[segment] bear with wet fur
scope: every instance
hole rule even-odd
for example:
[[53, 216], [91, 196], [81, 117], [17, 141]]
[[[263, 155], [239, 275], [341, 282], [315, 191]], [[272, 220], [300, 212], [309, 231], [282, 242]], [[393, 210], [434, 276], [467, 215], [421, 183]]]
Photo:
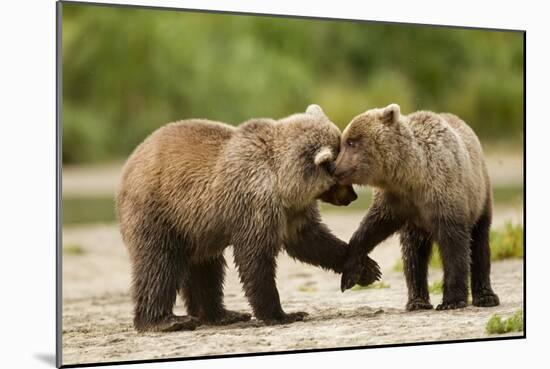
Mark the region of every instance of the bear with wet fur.
[[374, 200], [366, 216], [350, 241], [351, 255], [342, 276], [341, 286], [343, 291], [354, 284], [363, 258], [378, 244], [394, 233], [399, 233], [408, 292], [407, 310], [431, 309], [427, 276], [433, 241], [438, 243], [443, 264], [444, 277], [443, 302], [436, 308], [440, 310], [461, 308], [467, 305], [468, 280], [471, 276], [472, 303], [476, 306], [497, 306], [500, 300], [491, 288], [489, 235], [492, 213], [492, 194], [490, 182], [480, 142], [471, 128], [454, 114], [421, 111], [405, 116], [401, 115], [399, 105], [392, 104], [384, 108], [370, 110], [354, 118], [343, 132], [340, 152], [336, 164], [335, 175], [343, 185], [353, 183], [372, 186], [374, 190]]
[[[356, 198], [352, 187], [338, 185], [333, 175], [335, 159], [338, 153], [341, 133], [317, 105], [311, 105], [306, 112], [279, 120], [253, 119], [235, 127], [218, 122], [197, 119], [171, 123], [157, 130], [135, 149], [124, 166], [121, 185], [116, 200], [121, 233], [130, 255], [132, 272], [132, 295], [134, 306], [134, 326], [139, 331], [165, 331], [193, 329], [199, 324], [228, 324], [251, 319], [251, 314], [226, 310], [223, 300], [223, 287], [225, 267], [224, 250], [231, 244], [242, 286], [255, 316], [269, 324], [288, 323], [301, 320], [307, 315], [303, 312], [287, 313], [282, 309], [275, 281], [277, 255], [284, 249], [291, 257], [341, 274], [348, 254], [347, 244], [335, 237], [321, 221], [317, 203], [318, 199], [345, 206]], [[367, 282], [379, 278], [379, 268], [373, 260], [361, 275]], [[189, 316], [177, 316], [172, 313], [178, 292], [182, 296]]]

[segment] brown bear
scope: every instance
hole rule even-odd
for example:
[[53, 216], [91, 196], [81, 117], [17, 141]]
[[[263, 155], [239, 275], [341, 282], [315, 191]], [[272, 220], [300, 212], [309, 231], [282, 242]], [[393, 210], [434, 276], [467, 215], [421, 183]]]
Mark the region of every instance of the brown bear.
[[[234, 258], [245, 293], [256, 317], [269, 324], [286, 323], [302, 320], [307, 314], [303, 312], [285, 313], [281, 306], [275, 280], [277, 254], [284, 249], [293, 258], [340, 273], [348, 255], [347, 244], [335, 237], [321, 221], [317, 203], [318, 198], [337, 204], [345, 205], [356, 198], [352, 186], [339, 186], [332, 174], [339, 147], [341, 133], [316, 104], [305, 111], [277, 121], [270, 119], [252, 119], [235, 128], [219, 122], [197, 119], [175, 122], [160, 128], [135, 149], [124, 166], [122, 180], [116, 201], [121, 233], [131, 259], [132, 275], [132, 296], [134, 304], [134, 326], [139, 331], [168, 331], [195, 328], [199, 323], [224, 324], [249, 320], [250, 314], [226, 310], [223, 301], [223, 283], [226, 264], [223, 253], [226, 246], [233, 245]], [[380, 276], [377, 264], [371, 260], [357, 279], [365, 283], [375, 281]], [[183, 297], [189, 316], [174, 316], [173, 307], [178, 291]]]
[[489, 235], [492, 213], [492, 195], [490, 182], [480, 143], [472, 129], [455, 115], [421, 111], [402, 117], [398, 104], [392, 104], [382, 109], [372, 109], [354, 118], [343, 132], [340, 152], [336, 164], [335, 175], [342, 184], [355, 183], [374, 187], [374, 200], [366, 216], [350, 241], [350, 258], [344, 269], [341, 284], [342, 291], [352, 286], [358, 278], [353, 276], [360, 270], [361, 258], [368, 254], [374, 247], [396, 231], [400, 234], [405, 275], [408, 288], [407, 310], [431, 309], [427, 276], [433, 241], [439, 244], [444, 273], [443, 302], [437, 306], [438, 310], [461, 308], [467, 306], [468, 278], [471, 271], [471, 288], [474, 306], [496, 306], [500, 301], [491, 288]]

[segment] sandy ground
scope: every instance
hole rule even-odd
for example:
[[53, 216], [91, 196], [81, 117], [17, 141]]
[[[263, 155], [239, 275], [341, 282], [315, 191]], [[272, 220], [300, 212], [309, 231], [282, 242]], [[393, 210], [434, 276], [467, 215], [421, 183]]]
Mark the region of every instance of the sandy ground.
[[[203, 326], [194, 331], [169, 333], [139, 334], [131, 328], [132, 307], [128, 291], [130, 271], [127, 255], [115, 225], [96, 225], [78, 228], [70, 228], [63, 231], [63, 244], [79, 244], [84, 250], [83, 255], [63, 255], [63, 364], [197, 356], [359, 346], [478, 338], [486, 337], [485, 324], [492, 314], [510, 315], [523, 307], [523, 260], [510, 260], [494, 263], [492, 275], [494, 289], [501, 298], [501, 305], [493, 308], [477, 308], [470, 306], [462, 310], [439, 312], [435, 310], [409, 313], [405, 311], [406, 289], [402, 273], [391, 270], [401, 254], [395, 237], [387, 241], [373, 252], [373, 258], [382, 266], [383, 280], [390, 288], [340, 292], [338, 275], [296, 262], [284, 254], [280, 255], [277, 281], [283, 307], [287, 312], [305, 311], [310, 314], [306, 321], [282, 326], [264, 326], [256, 320], [224, 327]], [[225, 299], [227, 308], [250, 312], [235, 271], [230, 248], [227, 255], [229, 268], [226, 280]], [[341, 239], [348, 239], [357, 226], [363, 214], [330, 212], [322, 218]], [[494, 223], [497, 228], [507, 221], [522, 222], [521, 209], [497, 209]], [[430, 270], [430, 282], [441, 280], [441, 270]], [[175, 309], [177, 314], [184, 314], [183, 303], [179, 300]], [[435, 305], [441, 301], [441, 295], [434, 294], [431, 301]]]

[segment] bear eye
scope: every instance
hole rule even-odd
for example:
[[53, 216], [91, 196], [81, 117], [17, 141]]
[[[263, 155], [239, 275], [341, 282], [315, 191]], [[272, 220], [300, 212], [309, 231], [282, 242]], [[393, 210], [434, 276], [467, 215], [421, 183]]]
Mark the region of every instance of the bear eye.
[[347, 143], [348, 146], [354, 148], [352, 147], [356, 147], [356, 143], [357, 144], [355, 140], [349, 139], [348, 139], [346, 143]]

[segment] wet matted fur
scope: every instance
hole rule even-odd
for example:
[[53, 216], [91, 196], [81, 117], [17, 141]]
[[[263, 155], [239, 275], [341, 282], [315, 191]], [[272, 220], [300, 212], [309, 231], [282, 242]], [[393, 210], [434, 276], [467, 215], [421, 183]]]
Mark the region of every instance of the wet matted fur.
[[[269, 323], [286, 323], [303, 319], [306, 314], [302, 312], [287, 314], [282, 310], [275, 282], [277, 254], [284, 249], [291, 256], [301, 261], [340, 273], [348, 255], [347, 244], [335, 237], [321, 221], [317, 203], [319, 198], [338, 204], [347, 204], [356, 197], [351, 186], [339, 186], [333, 177], [334, 162], [338, 153], [341, 133], [317, 105], [311, 105], [306, 112], [278, 120], [252, 119], [235, 128], [223, 123], [197, 119], [171, 123], [157, 130], [135, 149], [124, 167], [121, 186], [117, 196], [117, 211], [122, 236], [130, 255], [132, 270], [132, 294], [134, 305], [134, 325], [138, 331], [193, 329], [201, 322], [212, 324], [224, 324], [251, 319], [250, 314], [225, 310], [223, 299], [223, 282], [226, 263], [223, 256], [224, 249], [231, 244], [243, 288], [256, 317]], [[178, 291], [183, 298], [190, 316], [173, 316], [173, 308]], [[372, 261], [361, 277], [372, 281], [379, 277], [378, 266]]]
[[375, 190], [373, 203], [358, 229], [351, 238], [350, 245], [352, 255], [342, 276], [342, 291], [355, 284], [357, 271], [361, 264], [361, 259], [378, 244], [396, 231], [400, 234], [405, 275], [409, 292], [407, 310], [431, 309], [427, 275], [433, 241], [438, 242], [443, 263], [444, 275], [443, 301], [436, 309], [453, 309], [467, 306], [468, 278], [471, 274], [471, 286], [474, 306], [494, 306], [500, 304], [491, 287], [489, 235], [492, 211], [492, 191], [480, 142], [471, 128], [455, 115], [421, 111], [402, 117], [398, 104], [392, 104], [385, 108], [370, 110], [354, 118], [342, 134], [341, 148], [336, 164], [335, 174], [342, 184], [354, 183], [373, 186]]

